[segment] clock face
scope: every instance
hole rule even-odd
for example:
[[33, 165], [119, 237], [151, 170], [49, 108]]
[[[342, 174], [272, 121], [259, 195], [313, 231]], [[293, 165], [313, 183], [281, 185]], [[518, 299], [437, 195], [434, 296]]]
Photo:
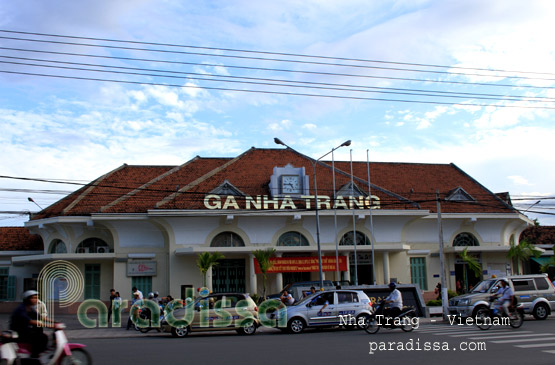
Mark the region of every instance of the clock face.
[[283, 175], [281, 181], [282, 182], [281, 186], [282, 194], [296, 194], [301, 192], [300, 181], [300, 177], [296, 175]]

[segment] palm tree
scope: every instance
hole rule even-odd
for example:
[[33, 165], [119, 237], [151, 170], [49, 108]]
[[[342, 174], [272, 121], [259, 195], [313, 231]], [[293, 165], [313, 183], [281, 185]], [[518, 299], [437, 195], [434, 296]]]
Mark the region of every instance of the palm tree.
[[482, 269], [481, 265], [477, 259], [472, 255], [467, 253], [468, 247], [466, 247], [463, 251], [458, 254], [464, 265], [463, 272], [463, 278], [465, 289], [468, 290], [468, 286], [467, 273], [466, 266], [473, 271], [476, 277], [481, 277], [482, 273]]
[[226, 256], [218, 252], [208, 253], [210, 252], [203, 252], [198, 255], [196, 263], [200, 270], [203, 276], [203, 287], [206, 287], [206, 274], [210, 268], [219, 264], [218, 260], [222, 259]]
[[538, 257], [541, 255], [542, 251], [538, 250], [535, 246], [528, 241], [524, 240], [517, 245], [512, 243], [507, 255], [508, 258], [513, 259], [516, 263], [516, 273], [518, 274], [520, 271], [519, 265], [520, 261], [527, 261], [531, 256]]
[[266, 289], [267, 271], [274, 265], [270, 260], [275, 254], [276, 250], [273, 248], [269, 248], [265, 250], [257, 250], [252, 253], [258, 262], [261, 272], [263, 276], [263, 297], [265, 300]]

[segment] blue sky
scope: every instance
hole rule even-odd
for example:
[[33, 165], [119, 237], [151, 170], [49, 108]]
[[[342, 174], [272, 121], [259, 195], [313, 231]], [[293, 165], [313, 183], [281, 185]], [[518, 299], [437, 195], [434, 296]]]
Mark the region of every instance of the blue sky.
[[[448, 105], [252, 93], [207, 89], [217, 87], [408, 100], [454, 101], [438, 97], [428, 98], [394, 94], [286, 88], [196, 80], [85, 72], [1, 63], [0, 70], [134, 81], [179, 84], [185, 88], [52, 78], [0, 72], [0, 127], [1, 175], [81, 182], [87, 182], [123, 164], [178, 165], [195, 156], [234, 156], [251, 147], [276, 147], [272, 137], [278, 137], [303, 153], [317, 158], [345, 140], [351, 139], [354, 158], [365, 161], [368, 148], [372, 161], [454, 163], [495, 193], [509, 191], [518, 207], [524, 210], [542, 198], [555, 196], [554, 110], [545, 108], [513, 108], [517, 105], [555, 107], [553, 102], [537, 103], [506, 98], [491, 101], [468, 96]], [[490, 0], [486, 1], [202, 1], [64, 1], [48, 2], [36, 1], [4, 2], [0, 8], [0, 29], [4, 30], [198, 46], [446, 66], [445, 73], [429, 73], [217, 57], [231, 52], [199, 50], [207, 55], [189, 55], [29, 42], [0, 37], [0, 47], [121, 57], [193, 62], [196, 66], [106, 58], [86, 58], [0, 49], [1, 56], [33, 58], [196, 73], [211, 76], [237, 76], [378, 87], [555, 98], [555, 64], [554, 28], [555, 6], [551, 1]], [[0, 178], [0, 211], [37, 211], [37, 207], [26, 199], [29, 195], [43, 208], [61, 198], [62, 194], [45, 194], [42, 190], [72, 191], [75, 186]], [[0, 215], [0, 226], [21, 225], [26, 216]], [[544, 200], [529, 210], [555, 213], [553, 200]], [[238, 69], [231, 65], [312, 72], [300, 73]], [[545, 225], [555, 224], [555, 216], [528, 214]], [[336, 159], [349, 159], [349, 149], [337, 150]], [[0, 32], [1, 37], [34, 38], [20, 34]], [[425, 69], [421, 67], [373, 63], [377, 66]], [[314, 72], [354, 74], [360, 77], [315, 74]], [[466, 70], [459, 67], [502, 70], [494, 72]], [[318, 62], [353, 63], [348, 61], [322, 59]], [[394, 80], [390, 77], [413, 78], [421, 81]], [[10, 189], [30, 189], [18, 193]], [[546, 72], [541, 75], [522, 72]]]

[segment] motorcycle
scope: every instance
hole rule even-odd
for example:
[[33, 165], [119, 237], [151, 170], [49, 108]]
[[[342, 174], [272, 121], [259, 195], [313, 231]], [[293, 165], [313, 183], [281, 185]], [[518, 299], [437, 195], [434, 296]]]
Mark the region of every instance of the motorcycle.
[[92, 363], [92, 359], [89, 353], [84, 349], [85, 345], [74, 343], [69, 343], [64, 332], [65, 325], [58, 323], [54, 325], [53, 342], [45, 351], [41, 353], [38, 359], [31, 358], [31, 345], [26, 343], [18, 343], [18, 337], [16, 332], [12, 331], [4, 331], [2, 335], [1, 357], [0, 364], [5, 365], [32, 363], [45, 364], [52, 365], [57, 364], [61, 365], [80, 364], [88, 365]]
[[399, 314], [394, 317], [390, 317], [384, 316], [385, 300], [382, 300], [376, 309], [367, 320], [364, 328], [367, 333], [374, 334], [378, 332], [381, 326], [388, 329], [400, 328], [406, 332], [411, 332], [413, 329], [418, 328], [418, 318], [414, 308], [407, 308], [402, 310]]
[[479, 309], [476, 315], [476, 325], [482, 330], [487, 330], [495, 323], [503, 324], [509, 318], [509, 325], [514, 328], [518, 328], [522, 326], [524, 317], [524, 309], [522, 304], [518, 305], [512, 305], [508, 308], [511, 316], [508, 318], [502, 309], [498, 309], [494, 304], [497, 298], [495, 295], [489, 298], [489, 304], [487, 308]]
[[[150, 309], [146, 308], [144, 308], [139, 310], [139, 315], [141, 319], [150, 321], [151, 319], [151, 313]], [[160, 326], [158, 327], [153, 327], [149, 326], [147, 327], [140, 327], [135, 324], [135, 328], [142, 333], [147, 333], [151, 330], [155, 329], [159, 332], [161, 332]], [[160, 309], [160, 322], [161, 324], [164, 319], [164, 307], [161, 305], [159, 305]]]

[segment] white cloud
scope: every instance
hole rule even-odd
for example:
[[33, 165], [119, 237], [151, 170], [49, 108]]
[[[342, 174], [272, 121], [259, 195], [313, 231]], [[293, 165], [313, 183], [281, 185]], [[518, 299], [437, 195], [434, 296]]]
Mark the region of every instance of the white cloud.
[[519, 185], [532, 185], [527, 179], [521, 176], [509, 176], [506, 178], [509, 178], [514, 184]]

